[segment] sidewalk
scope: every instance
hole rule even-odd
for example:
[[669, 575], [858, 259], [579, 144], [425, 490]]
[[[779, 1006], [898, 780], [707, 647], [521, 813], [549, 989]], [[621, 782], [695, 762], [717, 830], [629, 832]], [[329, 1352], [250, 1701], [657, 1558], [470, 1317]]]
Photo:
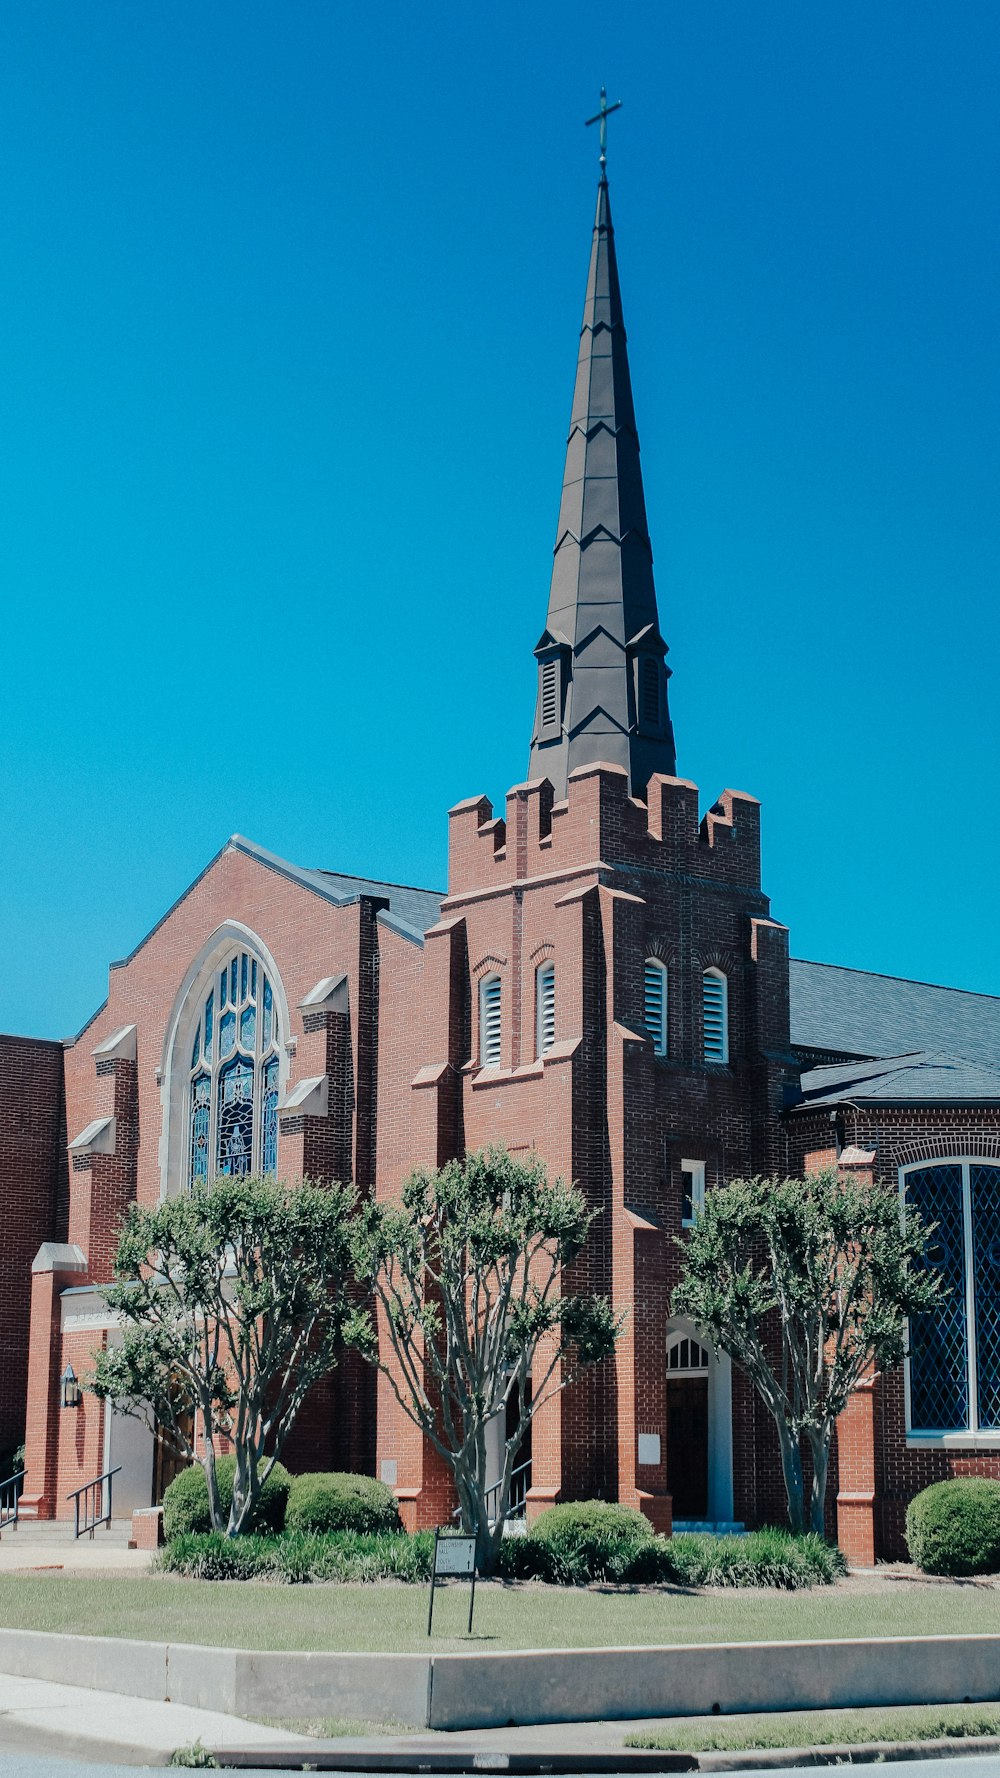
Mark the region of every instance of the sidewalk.
[[[314, 1770], [359, 1774], [436, 1774], [479, 1778], [479, 1774], [605, 1774], [634, 1775], [673, 1772], [717, 1773], [742, 1769], [775, 1774], [793, 1767], [933, 1759], [935, 1775], [961, 1769], [1000, 1774], [1000, 1741], [983, 1739], [944, 1742], [879, 1744], [725, 1753], [679, 1754], [624, 1748], [626, 1733], [667, 1729], [671, 1718], [564, 1723], [455, 1732], [420, 1732], [323, 1740], [293, 1733], [224, 1713], [0, 1674], [0, 1753], [31, 1753], [131, 1767], [166, 1766], [175, 1750], [200, 1742], [220, 1763], [250, 1773]], [[718, 1724], [718, 1717], [685, 1719], [687, 1724]]]
[[68, 1572], [123, 1571], [142, 1572], [149, 1568], [155, 1552], [128, 1549], [131, 1521], [115, 1521], [110, 1528], [101, 1526], [92, 1536], [74, 1539], [72, 1521], [35, 1521], [24, 1518], [15, 1528], [6, 1528], [0, 1536], [0, 1573], [16, 1571], [64, 1571]]
[[122, 1764], [165, 1766], [176, 1749], [198, 1741], [221, 1756], [229, 1748], [252, 1754], [260, 1747], [289, 1758], [306, 1754], [316, 1744], [308, 1738], [224, 1714], [166, 1702], [141, 1699], [33, 1679], [0, 1675], [0, 1751], [18, 1750], [109, 1761]]

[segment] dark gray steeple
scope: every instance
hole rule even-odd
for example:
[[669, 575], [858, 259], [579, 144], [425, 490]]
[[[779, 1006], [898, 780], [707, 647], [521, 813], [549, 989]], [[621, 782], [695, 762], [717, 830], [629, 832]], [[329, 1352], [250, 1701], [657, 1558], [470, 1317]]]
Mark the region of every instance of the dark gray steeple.
[[546, 625], [535, 652], [539, 663], [538, 696], [528, 776], [550, 778], [558, 800], [566, 796], [568, 774], [580, 766], [606, 759], [627, 769], [632, 793], [643, 798], [652, 773], [675, 774], [675, 752], [667, 702], [666, 647], [659, 628], [608, 187], [602, 164]]

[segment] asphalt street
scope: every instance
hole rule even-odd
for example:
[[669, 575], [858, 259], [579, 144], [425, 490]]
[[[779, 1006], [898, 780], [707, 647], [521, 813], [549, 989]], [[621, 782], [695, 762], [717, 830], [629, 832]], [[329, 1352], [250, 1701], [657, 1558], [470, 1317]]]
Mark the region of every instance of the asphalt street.
[[[150, 1771], [164, 1769], [88, 1762], [47, 1755], [0, 1753], [0, 1778], [147, 1778]], [[1000, 1755], [970, 1756], [957, 1755], [952, 1757], [891, 1762], [888, 1768], [893, 1778], [1000, 1778]], [[769, 1769], [767, 1778], [801, 1778], [801, 1768], [786, 1768]], [[243, 1778], [274, 1778], [273, 1767], [268, 1773], [243, 1768]]]

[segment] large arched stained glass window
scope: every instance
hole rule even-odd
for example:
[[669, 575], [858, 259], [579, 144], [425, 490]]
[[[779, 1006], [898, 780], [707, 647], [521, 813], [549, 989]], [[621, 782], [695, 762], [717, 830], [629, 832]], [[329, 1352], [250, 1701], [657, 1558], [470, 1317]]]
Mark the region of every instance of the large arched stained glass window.
[[189, 1101], [189, 1182], [207, 1181], [210, 1177], [277, 1170], [277, 1112], [279, 1081], [279, 1030], [272, 985], [255, 957], [243, 950], [235, 952], [219, 971], [201, 1009], [192, 1044]]

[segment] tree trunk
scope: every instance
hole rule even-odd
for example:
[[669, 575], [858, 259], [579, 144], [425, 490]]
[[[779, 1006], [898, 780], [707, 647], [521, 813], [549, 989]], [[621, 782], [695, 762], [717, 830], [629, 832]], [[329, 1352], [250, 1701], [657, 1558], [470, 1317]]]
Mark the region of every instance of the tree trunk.
[[207, 1439], [205, 1446], [205, 1454], [202, 1461], [207, 1485], [210, 1520], [213, 1531], [219, 1532], [223, 1530], [221, 1508], [215, 1462], [215, 1453], [213, 1444]]
[[810, 1499], [810, 1529], [821, 1537], [825, 1537], [825, 1504], [830, 1448], [831, 1428], [825, 1427], [808, 1434], [813, 1463], [813, 1475]]
[[789, 1521], [792, 1532], [798, 1534], [803, 1531], [805, 1514], [803, 1472], [799, 1439], [793, 1436], [783, 1419], [775, 1416], [781, 1450], [782, 1471], [786, 1491]]

